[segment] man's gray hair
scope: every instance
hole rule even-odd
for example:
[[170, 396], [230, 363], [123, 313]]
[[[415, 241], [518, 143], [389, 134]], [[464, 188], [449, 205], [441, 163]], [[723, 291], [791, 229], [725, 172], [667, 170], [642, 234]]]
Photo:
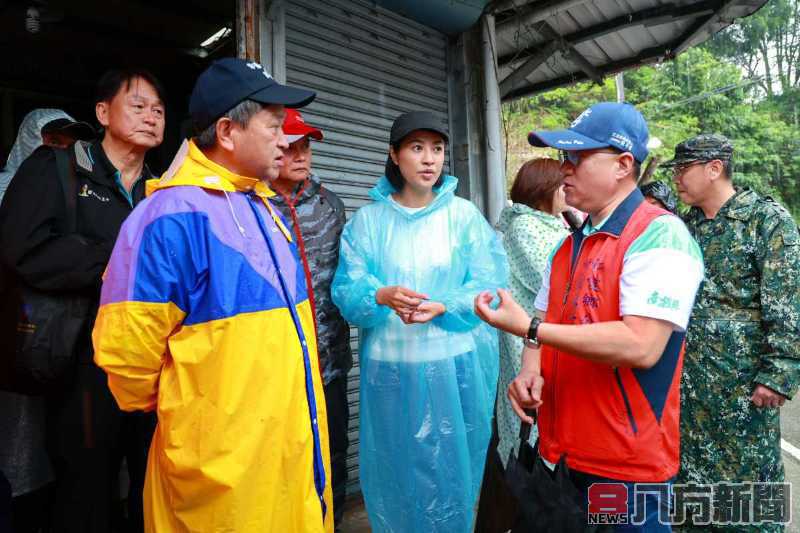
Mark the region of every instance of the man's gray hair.
[[[266, 107], [265, 105], [251, 100], [244, 100], [219, 118], [228, 118], [242, 127], [246, 128], [253, 116]], [[217, 140], [216, 131], [216, 119], [213, 124], [197, 135], [194, 139], [195, 144], [200, 148], [210, 148], [214, 146]]]

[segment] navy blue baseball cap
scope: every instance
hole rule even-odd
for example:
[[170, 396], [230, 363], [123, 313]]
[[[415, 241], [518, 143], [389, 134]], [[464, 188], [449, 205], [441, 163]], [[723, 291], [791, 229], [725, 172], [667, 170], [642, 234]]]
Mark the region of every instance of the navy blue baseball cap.
[[189, 110], [195, 131], [199, 133], [212, 125], [215, 121], [244, 100], [251, 100], [264, 104], [280, 104], [292, 108], [299, 108], [311, 103], [317, 94], [312, 91], [283, 85], [274, 80], [270, 74], [258, 63], [237, 58], [223, 58], [212, 63], [198, 78], [190, 97]]
[[570, 151], [588, 150], [611, 147], [633, 154], [635, 160], [641, 163], [647, 158], [648, 153], [647, 144], [649, 135], [646, 121], [639, 111], [629, 103], [602, 102], [592, 106], [581, 113], [571, 124], [568, 129], [551, 131], [531, 132], [528, 137], [529, 144], [539, 147], [548, 147]]

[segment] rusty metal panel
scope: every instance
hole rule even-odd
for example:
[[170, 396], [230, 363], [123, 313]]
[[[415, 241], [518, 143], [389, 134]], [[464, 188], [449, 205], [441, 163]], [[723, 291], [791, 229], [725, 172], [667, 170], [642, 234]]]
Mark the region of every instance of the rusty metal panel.
[[259, 29], [261, 0], [236, 0], [236, 30], [237, 52], [238, 57], [259, 62], [260, 60], [260, 31]]

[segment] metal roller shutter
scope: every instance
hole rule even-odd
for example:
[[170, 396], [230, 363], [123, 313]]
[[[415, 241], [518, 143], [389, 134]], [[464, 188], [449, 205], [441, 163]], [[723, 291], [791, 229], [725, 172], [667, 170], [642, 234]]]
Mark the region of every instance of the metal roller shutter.
[[[336, 192], [346, 205], [348, 215], [369, 201], [368, 192], [383, 171], [387, 155], [389, 130], [396, 115], [407, 111], [427, 109], [448, 117], [449, 111], [446, 53], [448, 39], [437, 31], [367, 2], [356, 0], [293, 0], [286, 3], [286, 75], [288, 83], [313, 89], [318, 93], [316, 100], [303, 110], [304, 118], [324, 131], [325, 140], [314, 145], [313, 168], [328, 188]], [[348, 395], [350, 407], [350, 447], [348, 453], [349, 493], [358, 492], [358, 387], [359, 379], [357, 330], [353, 329], [350, 336], [356, 362], [348, 378]]]

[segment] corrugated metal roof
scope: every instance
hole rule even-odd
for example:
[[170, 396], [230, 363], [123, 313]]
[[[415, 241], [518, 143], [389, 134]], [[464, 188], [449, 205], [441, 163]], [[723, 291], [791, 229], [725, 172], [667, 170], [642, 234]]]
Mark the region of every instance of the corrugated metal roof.
[[450, 35], [464, 31], [475, 23], [481, 15], [489, 0], [371, 0], [377, 5], [393, 11]]
[[500, 89], [503, 100], [509, 100], [574, 82], [593, 79], [600, 80], [607, 75], [643, 64], [669, 60], [690, 47], [701, 43], [739, 18], [752, 14], [765, 4], [768, 0], [706, 0], [700, 1], [630, 0], [506, 0], [494, 4]]

